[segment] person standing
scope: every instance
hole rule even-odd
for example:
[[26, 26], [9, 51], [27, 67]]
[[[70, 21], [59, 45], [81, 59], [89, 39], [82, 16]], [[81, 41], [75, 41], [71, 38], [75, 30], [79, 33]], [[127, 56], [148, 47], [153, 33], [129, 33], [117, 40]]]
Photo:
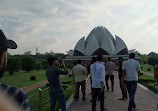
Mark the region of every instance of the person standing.
[[109, 88], [108, 81], [110, 77], [111, 83], [111, 88], [113, 92], [114, 88], [114, 73], [115, 67], [115, 63], [111, 61], [111, 58], [108, 58], [108, 63], [107, 61], [105, 67], [106, 73], [106, 77], [105, 78], [107, 90], [108, 92]]
[[92, 80], [92, 111], [96, 111], [96, 102], [98, 96], [100, 99], [99, 98], [100, 102], [100, 111], [107, 111], [107, 108], [104, 108], [104, 95], [105, 79], [105, 68], [103, 64], [101, 63], [103, 59], [103, 56], [102, 55], [98, 55], [97, 57], [97, 61], [90, 66], [90, 72]]
[[124, 80], [123, 81], [122, 74], [122, 68], [123, 58], [121, 57], [119, 57], [119, 72], [118, 70], [119, 76], [119, 81], [120, 87], [122, 94], [122, 98], [118, 99], [120, 100], [124, 100], [127, 99], [127, 91]]
[[[122, 77], [125, 81], [125, 82], [129, 96], [129, 100], [128, 111], [132, 111], [132, 108], [136, 108], [135, 100], [134, 99], [135, 93], [137, 88], [138, 76], [140, 73], [140, 68], [141, 70], [139, 62], [135, 60], [135, 55], [134, 53], [130, 53], [129, 55], [129, 59], [123, 62], [122, 71], [123, 71], [122, 75], [123, 73]], [[123, 85], [123, 82], [122, 83]]]
[[85, 76], [87, 73], [86, 68], [85, 67], [81, 65], [81, 60], [77, 60], [77, 65], [74, 66], [72, 70], [72, 74], [74, 78], [75, 84], [75, 95], [74, 96], [75, 100], [78, 100], [79, 98], [79, 89], [81, 85], [82, 95], [82, 99], [83, 101], [86, 100], [86, 96], [85, 98], [86, 92], [86, 85]]
[[59, 63], [55, 57], [53, 56], [47, 58], [47, 63], [48, 61], [49, 66], [46, 71], [46, 75], [50, 86], [50, 92], [49, 90], [50, 100], [51, 106], [50, 111], [55, 111], [55, 109], [56, 101], [58, 100], [62, 111], [66, 111], [66, 101], [63, 88], [59, 79], [60, 79], [60, 75], [67, 75], [68, 73], [68, 72], [65, 66], [64, 62], [62, 62], [62, 63], [64, 70], [64, 71], [59, 69], [59, 68], [56, 67], [60, 64]]

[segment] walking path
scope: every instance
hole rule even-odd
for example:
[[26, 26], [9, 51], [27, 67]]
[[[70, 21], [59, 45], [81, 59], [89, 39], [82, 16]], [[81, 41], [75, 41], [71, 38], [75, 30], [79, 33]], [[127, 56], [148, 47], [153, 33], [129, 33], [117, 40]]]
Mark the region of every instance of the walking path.
[[40, 82], [27, 86], [22, 88], [23, 91], [26, 92], [27, 92], [34, 89], [44, 85], [45, 84], [49, 82], [46, 80], [41, 82]]
[[[143, 86], [139, 84], [138, 83], [138, 87], [136, 93], [135, 100], [137, 107], [134, 111], [158, 111], [157, 106], [158, 100], [158, 96], [153, 94], [152, 93], [152, 92], [147, 89]], [[119, 82], [117, 72], [115, 74], [115, 79], [114, 92], [108, 91], [110, 92], [105, 92], [105, 105], [108, 109], [108, 111], [127, 111], [127, 110], [129, 99], [124, 101], [121, 101], [117, 99], [121, 98], [121, 91], [119, 86]], [[82, 101], [81, 96], [82, 98], [81, 91], [80, 92], [80, 99], [77, 101], [73, 100], [73, 98], [71, 98], [70, 103], [66, 103], [69, 104], [70, 104], [67, 109], [67, 111], [91, 111], [91, 104], [90, 85], [90, 81], [88, 78], [87, 82], [86, 87], [86, 93], [87, 101]], [[96, 111], [100, 111], [99, 100], [97, 103], [97, 107]]]
[[154, 78], [154, 73], [152, 73], [141, 71], [143, 74], [153, 76]]

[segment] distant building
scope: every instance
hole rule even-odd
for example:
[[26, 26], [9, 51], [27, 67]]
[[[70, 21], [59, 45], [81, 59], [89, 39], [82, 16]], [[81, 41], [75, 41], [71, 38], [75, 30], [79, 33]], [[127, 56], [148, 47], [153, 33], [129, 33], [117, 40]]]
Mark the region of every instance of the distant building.
[[[115, 39], [112, 35], [106, 28], [102, 26], [97, 26], [99, 27], [95, 27], [90, 33], [87, 38], [83, 37], [78, 41], [74, 49], [74, 50], [67, 51], [69, 56], [65, 59], [89, 59], [93, 56], [98, 56], [96, 55], [100, 54], [104, 55], [104, 57], [111, 57], [116, 58], [122, 56], [127, 58], [129, 53], [128, 49], [124, 41], [119, 37], [115, 35]], [[130, 52], [134, 51], [135, 50], [130, 50]]]

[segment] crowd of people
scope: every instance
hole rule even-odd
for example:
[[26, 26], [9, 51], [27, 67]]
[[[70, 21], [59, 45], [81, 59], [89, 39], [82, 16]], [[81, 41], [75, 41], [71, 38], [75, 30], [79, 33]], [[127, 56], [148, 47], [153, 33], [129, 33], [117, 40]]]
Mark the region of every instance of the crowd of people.
[[[92, 101], [92, 111], [96, 111], [96, 101], [99, 100], [100, 102], [100, 111], [106, 111], [109, 109], [108, 108], [104, 106], [104, 101], [105, 97], [104, 96], [105, 93], [104, 90], [113, 92], [114, 90], [114, 73], [116, 69], [116, 63], [118, 66], [118, 75], [120, 87], [121, 93], [122, 91], [122, 97], [118, 99], [120, 100], [124, 100], [128, 99], [127, 94], [128, 91], [129, 98], [129, 102], [128, 111], [132, 111], [132, 108], [136, 108], [136, 103], [135, 105], [134, 97], [137, 87], [138, 76], [140, 72], [140, 66], [139, 62], [135, 60], [135, 54], [131, 53], [128, 60], [123, 60], [122, 56], [118, 58], [117, 61], [111, 60], [111, 58], [107, 58], [107, 60], [102, 56], [104, 55], [98, 55], [97, 57], [93, 57], [89, 64], [83, 64], [81, 60], [77, 60], [74, 64], [73, 68], [72, 69], [72, 75], [74, 82], [74, 100], [78, 102], [80, 88], [81, 86], [82, 95], [82, 99], [83, 101], [87, 100], [86, 97], [86, 80], [85, 75], [90, 74], [91, 92], [92, 98], [91, 103]], [[55, 57], [52, 56], [47, 59], [48, 61], [49, 66], [46, 72], [47, 78], [50, 84], [50, 95], [51, 107], [51, 111], [55, 111], [55, 105], [57, 100], [59, 101], [62, 111], [66, 111], [66, 104], [65, 97], [64, 95], [62, 86], [59, 79], [59, 75], [64, 74], [68, 74], [68, 72], [66, 68], [64, 63], [62, 64], [64, 68], [65, 71], [61, 71], [58, 67], [58, 63]], [[109, 84], [108, 81], [110, 77], [111, 84], [111, 88], [109, 88]]]

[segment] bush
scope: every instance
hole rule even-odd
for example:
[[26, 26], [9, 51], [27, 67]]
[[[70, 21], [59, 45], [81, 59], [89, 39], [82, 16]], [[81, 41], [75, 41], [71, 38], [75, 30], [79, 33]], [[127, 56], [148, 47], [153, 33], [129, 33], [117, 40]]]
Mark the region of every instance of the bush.
[[33, 81], [37, 79], [36, 78], [35, 76], [31, 76], [30, 79], [31, 80]]
[[148, 67], [148, 71], [151, 71], [150, 67], [149, 69]]
[[7, 67], [7, 71], [8, 71], [10, 75], [13, 75], [14, 72], [19, 70], [21, 65], [21, 63], [19, 59], [17, 58], [8, 58], [8, 62], [7, 65], [8, 63]]
[[22, 61], [22, 69], [26, 71], [27, 72], [28, 72], [34, 69], [35, 67], [35, 59], [33, 57], [29, 56], [25, 56], [21, 59]]

